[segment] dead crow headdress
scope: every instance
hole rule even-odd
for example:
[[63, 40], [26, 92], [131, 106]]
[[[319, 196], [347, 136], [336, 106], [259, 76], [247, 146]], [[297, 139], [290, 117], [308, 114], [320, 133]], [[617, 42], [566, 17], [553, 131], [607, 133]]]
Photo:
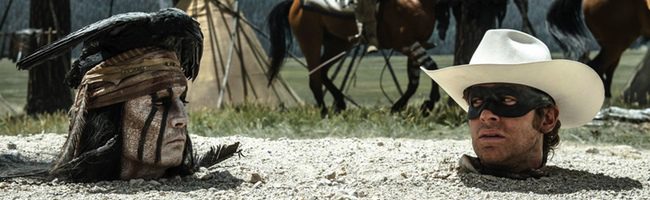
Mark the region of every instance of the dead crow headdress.
[[[62, 174], [68, 177], [83, 176], [79, 169], [91, 162], [106, 162], [100, 157], [121, 148], [121, 135], [112, 133], [101, 137], [99, 132], [106, 126], [100, 122], [87, 126], [87, 117], [95, 118], [102, 115], [102, 110], [108, 107], [119, 105], [128, 100], [153, 93], [160, 90], [177, 86], [187, 86], [187, 79], [193, 79], [197, 76], [202, 52], [203, 37], [198, 23], [182, 11], [174, 8], [170, 8], [152, 13], [127, 13], [113, 16], [82, 28], [49, 45], [42, 48], [17, 63], [19, 69], [27, 69], [65, 52], [79, 43], [83, 42], [82, 52], [66, 76], [66, 81], [69, 86], [78, 89], [74, 103], [69, 113], [71, 122], [67, 139], [62, 150], [51, 171], [55, 176]], [[190, 174], [200, 162], [194, 162], [190, 138], [188, 138], [180, 171], [185, 171], [178, 175]], [[218, 158], [229, 157], [237, 151], [238, 143], [227, 147], [217, 147], [215, 150]], [[119, 119], [122, 112], [117, 110], [118, 114], [107, 114], [101, 119]], [[119, 132], [119, 124], [112, 123], [110, 132]], [[96, 143], [94, 146], [87, 143]], [[224, 152], [227, 148], [229, 153]]]

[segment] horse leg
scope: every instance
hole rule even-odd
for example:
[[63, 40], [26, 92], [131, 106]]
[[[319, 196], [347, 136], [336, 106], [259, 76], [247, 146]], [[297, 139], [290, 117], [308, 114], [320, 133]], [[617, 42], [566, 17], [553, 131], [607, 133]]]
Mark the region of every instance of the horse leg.
[[314, 96], [316, 103], [317, 107], [321, 108], [321, 117], [323, 117], [327, 116], [327, 108], [324, 101], [324, 96], [323, 87], [322, 89], [323, 83], [321, 77], [322, 77], [320, 73], [317, 72], [309, 76], [309, 86]]
[[604, 87], [605, 91], [605, 97], [610, 99], [611, 95], [611, 84], [613, 77], [614, 72], [619, 62], [621, 56], [625, 48], [619, 48], [615, 49], [609, 48], [605, 48], [608, 46], [604, 46], [600, 49], [602, 49], [596, 57], [590, 62], [588, 64], [591, 68], [595, 70], [600, 77], [603, 82]]
[[[338, 113], [341, 111], [346, 109], [346, 105], [344, 95], [340, 89], [335, 85], [329, 77], [328, 74], [331, 65], [333, 65], [337, 61], [332, 61], [321, 68], [321, 78], [323, 81], [323, 83], [327, 89], [332, 94], [334, 101], [334, 112]], [[326, 61], [347, 50], [351, 45], [347, 42], [341, 39], [337, 38], [330, 34], [326, 34], [324, 38], [324, 51], [323, 56], [321, 59], [322, 61]]]
[[618, 65], [620, 58], [625, 50], [635, 41], [639, 34], [629, 33], [626, 35], [618, 35], [620, 36], [608, 35], [594, 34], [595, 37], [601, 39], [597, 41], [601, 47], [601, 50], [594, 60], [588, 63], [589, 66], [597, 72], [603, 81], [605, 92], [605, 97], [608, 98], [612, 97], [611, 90], [611, 85], [613, 77], [614, 72]]
[[527, 33], [532, 34], [530, 35], [536, 36], [536, 34], [528, 16], [528, 0], [514, 0], [515, 4], [517, 7], [522, 18], [522, 30]]
[[[320, 58], [323, 42], [324, 26], [321, 20], [321, 16], [317, 13], [307, 12], [301, 9], [299, 1], [294, 1], [294, 2], [288, 15], [288, 20], [293, 34], [303, 54], [308, 66], [308, 70], [311, 71], [320, 65], [321, 62]], [[323, 82], [321, 74], [321, 70], [309, 74], [309, 86], [314, 96], [317, 105], [321, 110], [321, 117], [325, 117], [327, 114], [327, 108], [324, 99]]]
[[436, 102], [440, 100], [440, 96], [439, 87], [436, 81], [431, 80], [431, 87], [428, 100], [424, 101], [420, 108], [421, 113], [425, 116], [428, 116], [429, 113], [433, 108]]
[[336, 113], [340, 113], [341, 111], [346, 109], [346, 106], [343, 93], [341, 91], [338, 87], [334, 85], [330, 78], [327, 76], [330, 65], [325, 67], [323, 67], [323, 73], [321, 73], [321, 77], [323, 81], [323, 83], [327, 89], [332, 94], [334, 101], [334, 112]]
[[[314, 96], [316, 103], [317, 107], [321, 108], [321, 117], [326, 117], [328, 112], [327, 107], [324, 100], [324, 96], [322, 75], [322, 70], [319, 70], [309, 75], [309, 86]], [[316, 43], [311, 44], [306, 42], [299, 42], [304, 56], [308, 65], [310, 71], [317, 67], [320, 63], [320, 59], [318, 55], [320, 54], [320, 46], [319, 38], [315, 37], [313, 38]]]
[[[321, 117], [326, 117], [328, 112], [327, 107], [324, 100], [323, 81], [323, 76], [327, 74], [322, 73], [323, 70], [319, 70], [309, 75], [309, 86], [314, 96], [317, 105], [321, 110]], [[319, 61], [318, 55], [320, 52], [320, 44], [317, 49], [319, 52], [302, 51], [305, 57], [309, 66], [310, 71], [318, 65]], [[310, 49], [311, 50], [317, 47]]]
[[410, 99], [417, 89], [419, 85], [419, 78], [421, 69], [419, 67], [412, 58], [408, 58], [407, 62], [408, 64], [407, 69], [407, 73], [409, 81], [407, 88], [407, 89], [400, 99], [392, 105], [391, 112], [398, 112], [404, 109], [409, 99]]
[[606, 78], [604, 82], [604, 85], [606, 93], [606, 97], [611, 97], [611, 85], [613, 78], [614, 73], [619, 63], [620, 59], [620, 54], [616, 60], [612, 62], [605, 72], [605, 76]]
[[[311, 41], [305, 41], [305, 38], [297, 36], [299, 34], [295, 34], [307, 63], [310, 71], [317, 67], [320, 63], [320, 57], [319, 59], [321, 44], [321, 38], [317, 37], [312, 37]], [[317, 105], [321, 110], [321, 117], [325, 117], [328, 112], [327, 107], [324, 100], [324, 96], [322, 75], [322, 70], [319, 70], [309, 75], [309, 87], [312, 92]]]

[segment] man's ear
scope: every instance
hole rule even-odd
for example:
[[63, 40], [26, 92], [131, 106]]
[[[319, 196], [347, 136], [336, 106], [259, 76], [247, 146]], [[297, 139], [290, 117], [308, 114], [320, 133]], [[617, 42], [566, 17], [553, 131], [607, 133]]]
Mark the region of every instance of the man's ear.
[[548, 107], [544, 109], [544, 113], [543, 118], [540, 123], [542, 123], [540, 127], [544, 134], [551, 132], [555, 127], [558, 121], [559, 113], [557, 106], [551, 106], [553, 107]]

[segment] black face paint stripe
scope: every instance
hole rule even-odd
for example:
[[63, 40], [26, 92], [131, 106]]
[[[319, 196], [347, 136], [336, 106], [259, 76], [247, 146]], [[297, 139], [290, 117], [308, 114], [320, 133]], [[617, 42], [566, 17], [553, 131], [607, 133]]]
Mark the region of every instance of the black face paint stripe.
[[149, 114], [141, 131], [138, 149], [138, 156], [139, 160], [144, 161], [143, 158], [143, 152], [146, 139], [147, 132], [155, 115], [156, 114], [158, 109], [155, 105], [155, 103], [158, 99], [156, 94], [155, 93], [150, 95], [151, 96], [151, 100], [152, 108]]
[[[155, 159], [155, 163], [159, 163], [161, 159], [161, 152], [162, 144], [165, 134], [165, 130], [168, 123], [167, 121], [170, 108], [171, 100], [169, 103], [165, 103], [161, 122], [160, 129], [158, 136], [157, 142]], [[170, 87], [169, 89], [167, 89], [168, 94], [168, 98], [172, 99], [173, 97], [173, 91]]]
[[189, 87], [185, 87], [185, 90], [181, 93], [180, 97], [181, 97], [183, 101], [185, 101], [187, 96], [188, 88]]

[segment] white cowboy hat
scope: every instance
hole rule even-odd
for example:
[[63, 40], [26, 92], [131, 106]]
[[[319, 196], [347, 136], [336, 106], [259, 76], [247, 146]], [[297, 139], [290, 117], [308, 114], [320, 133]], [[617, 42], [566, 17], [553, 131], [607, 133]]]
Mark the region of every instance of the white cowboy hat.
[[591, 121], [601, 107], [604, 100], [604, 88], [601, 80], [594, 70], [584, 64], [569, 60], [552, 60], [548, 48], [542, 41], [523, 32], [507, 29], [496, 29], [487, 31], [472, 57], [469, 64], [449, 67], [437, 70], [421, 69], [441, 86], [454, 101], [466, 111], [469, 107], [467, 103], [463, 98], [463, 91], [473, 85], [485, 83], [512, 83], [526, 85], [544, 91], [554, 99], [560, 111], [559, 118], [563, 128], [577, 127]]

